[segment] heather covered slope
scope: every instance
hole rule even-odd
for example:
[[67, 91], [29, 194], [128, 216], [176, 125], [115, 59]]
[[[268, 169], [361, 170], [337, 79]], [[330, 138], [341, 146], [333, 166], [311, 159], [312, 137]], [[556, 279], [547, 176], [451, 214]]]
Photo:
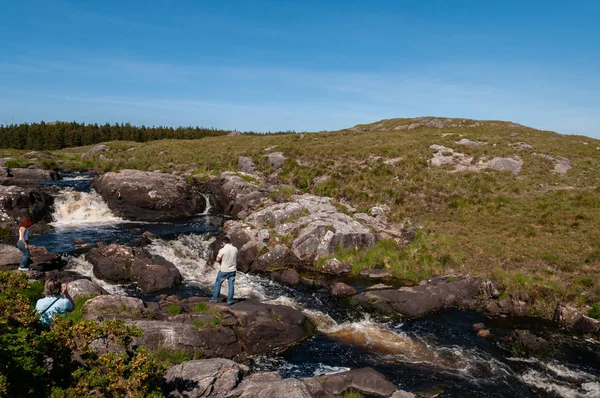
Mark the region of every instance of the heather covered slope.
[[[419, 232], [415, 241], [407, 248], [384, 244], [364, 253], [343, 252], [338, 255], [354, 263], [356, 272], [361, 267], [375, 267], [387, 262], [400, 277], [421, 278], [434, 274], [467, 274], [491, 277], [508, 288], [509, 295], [535, 301], [537, 310], [548, 313], [559, 299], [589, 309], [600, 301], [600, 227], [600, 141], [580, 136], [567, 136], [522, 126], [509, 122], [435, 118], [391, 119], [333, 132], [309, 134], [220, 136], [193, 140], [164, 140], [145, 143], [109, 142], [106, 150], [81, 158], [91, 147], [69, 148], [49, 153], [28, 155], [24, 152], [4, 151], [3, 156], [11, 155], [23, 161], [33, 156], [48, 166], [94, 167], [104, 171], [131, 168], [174, 172], [201, 181], [224, 170], [240, 170], [239, 156], [252, 159], [254, 170], [267, 178], [276, 178], [303, 191], [332, 197], [365, 212], [377, 205], [384, 209], [386, 217], [400, 226], [415, 226]], [[269, 164], [267, 154], [281, 152], [282, 167]]]

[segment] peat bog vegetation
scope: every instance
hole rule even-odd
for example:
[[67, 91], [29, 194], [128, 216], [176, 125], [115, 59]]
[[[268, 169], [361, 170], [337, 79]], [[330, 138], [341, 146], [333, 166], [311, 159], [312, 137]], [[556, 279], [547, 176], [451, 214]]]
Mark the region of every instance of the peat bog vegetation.
[[[558, 301], [575, 304], [598, 317], [600, 297], [600, 232], [600, 141], [582, 136], [568, 136], [507, 122], [422, 118], [418, 119], [391, 119], [334, 132], [296, 134], [208, 136], [197, 140], [159, 140], [142, 143], [130, 141], [113, 141], [104, 143], [111, 149], [93, 157], [81, 158], [92, 146], [31, 153], [24, 150], [0, 149], [1, 157], [13, 157], [18, 164], [40, 163], [49, 168], [108, 171], [127, 169], [170, 172], [201, 182], [224, 171], [237, 171], [239, 156], [251, 157], [257, 172], [267, 176], [277, 175], [280, 181], [293, 187], [281, 196], [289, 195], [295, 190], [331, 197], [364, 212], [377, 205], [389, 207], [386, 217], [400, 227], [411, 226], [418, 228], [415, 240], [408, 247], [384, 240], [372, 249], [362, 252], [339, 252], [336, 257], [349, 261], [357, 272], [364, 268], [388, 268], [398, 277], [417, 280], [434, 275], [467, 275], [491, 278], [507, 290], [503, 294], [533, 303], [532, 309], [539, 315], [549, 316]], [[485, 163], [494, 158], [511, 158], [523, 164], [518, 172], [469, 167]], [[280, 151], [287, 159], [282, 169], [277, 170], [267, 162], [266, 154]], [[436, 152], [430, 145], [443, 146], [442, 155], [454, 161], [436, 167], [430, 162]], [[571, 165], [565, 174], [554, 170], [559, 159]], [[466, 170], [456, 171], [455, 160], [461, 162]]]

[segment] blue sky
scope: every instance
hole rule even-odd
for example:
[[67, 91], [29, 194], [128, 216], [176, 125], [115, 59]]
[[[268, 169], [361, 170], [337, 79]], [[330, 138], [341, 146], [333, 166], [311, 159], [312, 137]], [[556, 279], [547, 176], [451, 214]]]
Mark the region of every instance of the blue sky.
[[0, 123], [62, 120], [92, 122], [128, 122], [140, 125], [190, 125], [260, 131], [290, 130], [313, 131], [337, 129], [392, 117], [440, 116], [508, 120], [539, 128], [600, 138], [600, 1], [431, 1], [355, 1], [351, 0], [253, 1], [85, 1], [0, 1]]

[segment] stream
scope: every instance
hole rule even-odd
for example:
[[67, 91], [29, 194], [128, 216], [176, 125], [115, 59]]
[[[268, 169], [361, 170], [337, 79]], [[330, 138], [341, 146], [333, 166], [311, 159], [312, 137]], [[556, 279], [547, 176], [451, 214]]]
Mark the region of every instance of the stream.
[[[284, 286], [260, 276], [238, 272], [236, 279], [236, 299], [255, 298], [263, 302], [291, 306], [300, 310], [316, 324], [318, 331], [314, 337], [299, 344], [282, 356], [269, 355], [253, 358], [250, 365], [254, 371], [277, 371], [284, 377], [311, 377], [367, 366], [378, 370], [401, 389], [431, 397], [600, 397], [600, 346], [597, 342], [563, 334], [549, 322], [528, 318], [488, 318], [479, 313], [456, 310], [447, 310], [418, 319], [401, 322], [376, 319], [331, 297], [328, 292], [314, 291], [302, 286], [294, 288]], [[210, 223], [214, 216], [209, 206], [203, 212], [191, 218], [175, 222], [129, 222], [114, 216], [101, 197], [90, 188], [92, 175], [63, 175], [63, 180], [45, 182], [62, 188], [54, 204], [54, 229], [31, 240], [31, 244], [46, 247], [51, 251], [64, 255], [68, 261], [67, 268], [90, 277], [112, 294], [135, 295], [131, 288], [109, 284], [92, 276], [92, 265], [73, 249], [73, 239], [93, 244], [97, 242], [126, 244], [146, 230], [160, 236], [147, 247], [150, 252], [163, 256], [178, 267], [184, 279], [183, 284], [173, 292], [183, 297], [195, 295], [209, 296], [217, 271], [206, 261], [209, 246], [219, 229]], [[543, 359], [523, 358], [515, 356], [511, 345], [503, 339], [516, 329], [528, 329], [534, 332], [552, 330], [561, 336], [556, 350], [551, 357]], [[482, 322], [492, 331], [493, 338], [479, 338], [472, 330], [472, 324]], [[226, 294], [227, 284], [223, 284], [222, 294]]]

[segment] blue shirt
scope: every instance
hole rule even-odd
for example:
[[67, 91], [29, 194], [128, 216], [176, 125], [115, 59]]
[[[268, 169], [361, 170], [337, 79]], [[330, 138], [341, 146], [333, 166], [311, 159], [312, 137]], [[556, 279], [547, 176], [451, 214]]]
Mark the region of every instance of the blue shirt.
[[[72, 304], [69, 299], [64, 298], [60, 298], [56, 300], [58, 296], [50, 296], [38, 300], [36, 304], [36, 312], [41, 313], [46, 310], [40, 319], [40, 322], [45, 325], [50, 325], [52, 317], [57, 314], [64, 314], [72, 310]], [[48, 310], [45, 309], [51, 306]], [[53, 304], [51, 303], [56, 302]]]

